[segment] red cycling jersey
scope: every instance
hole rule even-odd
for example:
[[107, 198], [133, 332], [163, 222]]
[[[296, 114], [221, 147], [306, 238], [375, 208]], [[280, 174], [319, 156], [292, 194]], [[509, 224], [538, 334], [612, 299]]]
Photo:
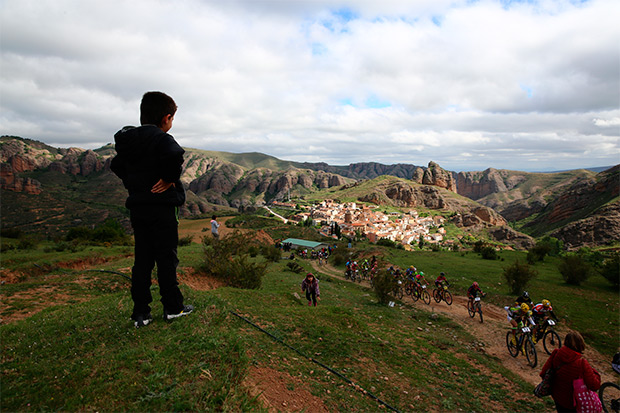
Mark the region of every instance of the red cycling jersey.
[[545, 308], [542, 303], [538, 303], [540, 304], [536, 304], [532, 309], [532, 312], [535, 314], [542, 315], [546, 313], [552, 312], [553, 310], [551, 306]]

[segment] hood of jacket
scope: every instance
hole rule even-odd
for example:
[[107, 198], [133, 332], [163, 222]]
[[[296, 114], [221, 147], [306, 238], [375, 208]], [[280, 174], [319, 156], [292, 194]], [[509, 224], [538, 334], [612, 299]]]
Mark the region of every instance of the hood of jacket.
[[[135, 205], [142, 204], [162, 204], [180, 206], [185, 200], [185, 194], [180, 179], [182, 171], [184, 149], [180, 147], [173, 137], [154, 125], [145, 125], [138, 127], [126, 126], [114, 135], [117, 155], [112, 162], [111, 168], [122, 180], [129, 193], [126, 206], [130, 208]], [[151, 188], [161, 179], [176, 184], [160, 195], [151, 193]]]
[[574, 350], [573, 350], [566, 346], [562, 346], [557, 352], [554, 357], [554, 365], [566, 364], [570, 364], [576, 361], [582, 357], [582, 354]]

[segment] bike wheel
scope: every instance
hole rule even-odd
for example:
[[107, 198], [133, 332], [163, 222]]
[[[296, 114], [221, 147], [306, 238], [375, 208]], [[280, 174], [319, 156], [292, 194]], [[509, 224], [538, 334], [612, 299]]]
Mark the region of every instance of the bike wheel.
[[448, 291], [444, 291], [443, 297], [445, 302], [449, 305], [453, 304], [451, 303], [453, 302], [451, 293]]
[[481, 307], [481, 306], [479, 303], [477, 306], [477, 310], [479, 314], [480, 322], [483, 323], [483, 313]]
[[408, 283], [407, 283], [405, 287], [405, 291], [406, 295], [411, 296], [413, 296], [412, 295], [414, 291], [413, 287]]
[[506, 335], [506, 343], [509, 354], [513, 357], [517, 357], [518, 353], [518, 347], [517, 349], [516, 338], [514, 342], [513, 341], [513, 335], [511, 331], [508, 331]]
[[604, 412], [609, 413], [618, 413], [620, 410], [620, 386], [611, 382], [607, 382], [602, 384], [599, 390], [598, 394], [601, 401]]
[[358, 274], [356, 278], [356, 281], [359, 283], [361, 283], [362, 279], [362, 275]]
[[402, 286], [399, 286], [398, 291], [398, 298], [401, 299], [402, 299], [404, 294], [404, 290]]
[[425, 290], [423, 290], [421, 297], [422, 300], [428, 305], [430, 305], [431, 298], [429, 292]]
[[439, 290], [437, 289], [433, 289], [433, 291], [432, 295], [436, 303], [439, 303], [441, 300], [441, 294]]
[[417, 301], [420, 297], [418, 290], [414, 287], [412, 292], [411, 297], [415, 303]]
[[470, 301], [468, 301], [467, 306], [468, 313], [471, 318], [473, 318], [475, 315], [475, 311], [472, 305], [472, 302]]
[[530, 366], [530, 367], [535, 368], [537, 364], [537, 353], [534, 344], [531, 339], [530, 337], [527, 337], [524, 342], [525, 354], [527, 359]]
[[543, 338], [543, 346], [546, 353], [550, 355], [554, 349], [559, 349], [561, 346], [561, 340], [557, 332], [551, 330], [546, 332]]

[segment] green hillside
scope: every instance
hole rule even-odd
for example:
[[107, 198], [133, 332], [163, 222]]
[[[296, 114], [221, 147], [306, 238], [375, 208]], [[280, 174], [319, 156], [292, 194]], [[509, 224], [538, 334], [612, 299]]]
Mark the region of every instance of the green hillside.
[[[270, 264], [260, 290], [243, 290], [227, 287], [206, 291], [199, 288], [200, 276], [191, 269], [201, 263], [201, 245], [180, 247], [180, 278], [186, 301], [197, 308], [194, 314], [170, 323], [162, 321], [157, 289], [153, 287], [155, 321], [144, 329], [135, 330], [128, 318], [132, 306], [126, 279], [115, 273], [99, 273], [99, 269], [127, 273], [132, 264], [131, 247], [92, 247], [76, 252], [45, 252], [45, 244], [36, 250], [3, 252], [4, 277], [20, 274], [19, 281], [2, 286], [2, 319], [29, 317], [0, 326], [3, 376], [0, 403], [5, 411], [43, 410], [84, 411], [260, 410], [265, 408], [254, 389], [265, 383], [285, 397], [276, 410], [287, 410], [300, 398], [331, 411], [376, 411], [385, 409], [371, 395], [400, 411], [521, 411], [526, 404], [531, 411], [552, 410], [551, 399], [539, 400], [531, 395], [532, 385], [503, 365], [498, 358], [478, 350], [478, 343], [487, 342], [488, 337], [472, 334], [468, 318], [460, 320], [432, 313], [430, 307], [416, 307], [400, 301], [393, 308], [379, 305], [371, 289], [336, 278], [328, 269], [316, 271], [310, 261], [299, 260], [305, 271], [315, 271], [321, 279], [321, 302], [317, 308], [308, 307], [303, 299], [296, 298], [302, 276], [289, 271], [286, 260]], [[594, 277], [580, 288], [564, 286], [552, 260], [536, 266], [540, 274], [529, 290], [535, 299], [550, 298], [563, 324], [582, 332], [589, 344], [604, 352], [616, 351], [615, 332], [619, 330], [617, 292], [607, 287], [601, 277]], [[526, 254], [506, 251], [498, 261], [482, 260], [476, 253], [412, 252], [381, 248], [363, 243], [350, 250], [356, 254], [377, 254], [382, 261], [404, 266], [414, 264], [432, 276], [444, 270], [452, 282], [455, 295], [460, 296], [474, 279], [489, 293], [486, 302], [501, 305], [513, 299], [501, 283], [502, 267]], [[295, 227], [267, 228], [273, 233]], [[259, 330], [238, 316], [245, 318], [264, 330]]]

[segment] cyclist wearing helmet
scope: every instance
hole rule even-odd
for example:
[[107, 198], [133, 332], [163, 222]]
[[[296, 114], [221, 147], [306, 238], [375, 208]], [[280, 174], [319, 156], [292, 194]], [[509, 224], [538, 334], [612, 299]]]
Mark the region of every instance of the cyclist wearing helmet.
[[444, 283], [449, 286], [449, 283], [446, 278], [444, 272], [441, 272], [439, 276], [436, 279], [434, 283], [438, 288], [442, 286]]
[[516, 343], [516, 332], [517, 328], [525, 327], [525, 321], [528, 321], [532, 326], [536, 326], [536, 324], [532, 317], [532, 313], [528, 304], [522, 303], [521, 305], [513, 307], [504, 307], [507, 312], [507, 319], [511, 325], [512, 329], [513, 337]]
[[418, 290], [421, 291], [423, 285], [427, 285], [428, 283], [423, 272], [421, 271], [415, 273], [415, 280], [418, 286]]
[[540, 327], [547, 318], [550, 317], [556, 321], [558, 320], [556, 316], [553, 311], [550, 301], [544, 298], [541, 303], [537, 304], [532, 308], [533, 318], [535, 320], [536, 324], [533, 331], [533, 339], [535, 343], [538, 339], [537, 333]]
[[475, 298], [479, 295], [486, 295], [480, 288], [478, 282], [474, 281], [472, 285], [468, 288], [467, 293], [470, 303], [470, 305], [473, 305], [473, 302]]
[[537, 304], [532, 308], [532, 312], [535, 320], [541, 320], [550, 316], [557, 321], [557, 318], [553, 311], [550, 301], [544, 298], [541, 303]]
[[519, 306], [524, 303], [526, 303], [530, 309], [531, 308], [533, 307], [533, 303], [527, 291], [523, 291], [522, 295], [517, 298], [515, 302], [517, 306]]

